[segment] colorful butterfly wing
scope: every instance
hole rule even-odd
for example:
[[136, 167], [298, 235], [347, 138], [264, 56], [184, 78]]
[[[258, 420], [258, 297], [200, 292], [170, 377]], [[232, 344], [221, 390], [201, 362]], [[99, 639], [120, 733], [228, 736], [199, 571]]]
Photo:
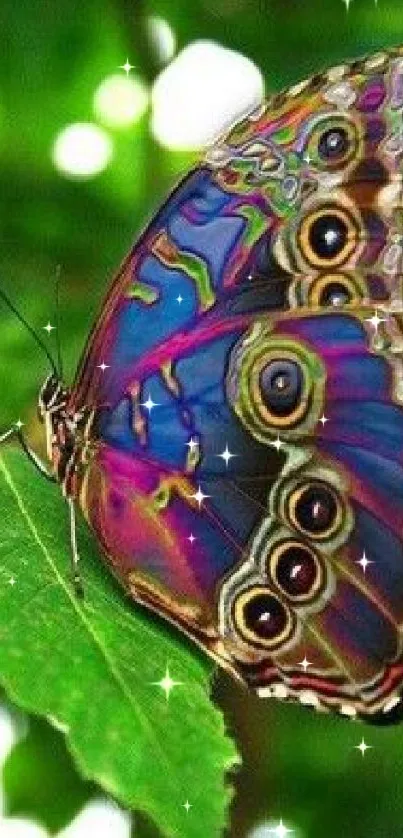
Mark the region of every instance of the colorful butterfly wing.
[[[221, 605], [222, 630], [244, 650], [244, 673], [265, 694], [290, 695], [317, 706], [337, 706], [347, 712], [374, 713], [395, 703], [403, 675], [401, 638], [403, 611], [403, 459], [400, 450], [403, 428], [401, 360], [393, 355], [394, 317], [389, 317], [375, 333], [371, 311], [348, 313], [302, 313], [298, 316], [258, 322], [234, 350], [229, 375], [230, 397], [241, 420], [257, 438], [271, 440], [280, 432], [287, 448], [287, 463], [269, 495], [268, 511], [252, 538], [248, 557], [224, 584]], [[273, 387], [272, 375], [294, 375], [293, 393], [278, 393]], [[274, 615], [270, 634], [270, 608]]]
[[402, 48], [331, 69], [273, 97], [261, 111], [234, 128], [216, 153], [226, 164], [217, 163], [217, 178], [220, 184], [248, 194], [258, 185], [283, 222], [271, 228], [269, 242], [271, 260], [290, 277], [289, 301], [292, 306], [304, 305], [315, 308], [327, 305], [370, 301], [401, 306], [402, 292], [401, 277], [402, 257], [401, 170], [403, 139], [401, 127], [403, 62]]
[[401, 122], [403, 75], [403, 49], [398, 49], [328, 71], [273, 97], [263, 106], [237, 125], [207, 156], [205, 163], [189, 174], [159, 211], [129, 255], [115, 281], [87, 347], [72, 392], [70, 408], [115, 403], [136, 380], [137, 363], [170, 337], [186, 335], [209, 311], [252, 285], [259, 287], [259, 306], [270, 308], [305, 305], [316, 307], [341, 302], [373, 301], [401, 303], [402, 222], [400, 165], [403, 149]]
[[262, 507], [245, 488], [250, 483], [265, 503], [268, 474], [276, 475], [276, 453], [252, 438], [242, 426], [228, 403], [225, 388], [225, 368], [230, 350], [252, 319], [250, 315], [236, 315], [227, 322], [220, 319], [204, 325], [201, 334], [196, 329], [192, 334], [193, 346], [184, 354], [175, 340], [167, 342], [173, 353], [162, 374], [158, 367], [143, 374], [144, 391], [154, 394], [155, 406], [148, 410], [128, 395], [114, 409], [104, 408], [97, 413], [98, 441], [81, 489], [81, 505], [117, 573], [136, 595], [197, 635], [205, 634], [204, 642], [214, 637], [219, 643], [216, 613], [216, 592], [221, 581], [239, 561], [251, 531], [260, 520]]
[[[89, 407], [116, 406], [122, 396], [139, 386], [139, 366], [154, 356], [158, 364], [158, 352], [170, 339], [185, 346], [189, 335], [203, 320], [205, 314], [216, 306], [221, 299], [231, 297], [234, 283], [240, 286], [246, 283], [252, 261], [256, 262], [268, 229], [274, 218], [273, 211], [264, 212], [251, 201], [240, 201], [217, 185], [212, 171], [205, 167], [199, 167], [184, 180], [153, 220], [126, 260], [111, 289], [82, 360], [70, 401], [70, 409], [74, 410], [84, 404]], [[284, 306], [284, 293], [277, 283], [266, 283], [260, 288], [261, 306], [271, 307]]]
[[[399, 384], [402, 297], [401, 160], [403, 153], [403, 49], [328, 71], [279, 95], [236, 126], [172, 194], [129, 255], [112, 289], [86, 350], [68, 406], [74, 414], [84, 407], [94, 412], [91, 452], [81, 487], [80, 502], [115, 571], [136, 597], [172, 619], [260, 691], [371, 714], [392, 704], [401, 681], [401, 467], [399, 445], [402, 423]], [[307, 588], [295, 602], [272, 576], [276, 567], [290, 586]], [[304, 529], [298, 515], [315, 531]]]
[[[210, 523], [200, 522], [198, 488], [209, 495], [207, 478], [224, 482], [225, 462], [218, 457], [228, 443], [242, 446], [259, 469], [268, 453], [258, 454], [227, 405], [223, 377], [229, 349], [258, 310], [283, 308], [285, 297], [281, 280], [249, 282], [250, 251], [256, 245], [258, 258], [261, 239], [268, 225], [268, 218], [260, 212], [258, 225], [252, 208], [247, 217], [238, 212], [238, 202], [213, 183], [210, 171], [199, 168], [184, 181], [153, 221], [128, 258], [111, 291], [87, 348], [69, 404], [69, 410], [94, 409], [95, 449], [81, 490], [80, 503], [117, 573], [137, 595], [184, 624], [184, 612], [197, 615], [198, 630], [214, 624], [214, 591], [217, 583], [238, 558], [256, 512], [242, 509], [243, 525], [238, 522], [232, 535], [233, 511], [210, 510]], [[201, 432], [210, 462], [204, 471], [198, 467]], [[229, 277], [234, 265], [241, 292], [234, 294]], [[191, 630], [197, 631], [194, 617]]]

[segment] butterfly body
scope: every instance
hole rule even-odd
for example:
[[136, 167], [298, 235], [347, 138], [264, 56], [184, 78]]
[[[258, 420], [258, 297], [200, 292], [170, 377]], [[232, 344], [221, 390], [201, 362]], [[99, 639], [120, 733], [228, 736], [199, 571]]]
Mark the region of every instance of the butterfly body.
[[179, 626], [236, 676], [263, 695], [293, 698], [316, 707], [373, 717], [387, 713], [399, 703], [402, 682], [403, 572], [403, 342], [401, 161], [403, 153], [403, 49], [328, 71], [275, 97], [232, 129], [170, 196], [131, 251], [114, 282], [89, 341], [72, 388], [66, 391], [54, 377], [41, 389], [40, 412], [46, 424], [49, 457], [66, 496], [79, 505], [97, 537], [110, 566], [132, 596]]

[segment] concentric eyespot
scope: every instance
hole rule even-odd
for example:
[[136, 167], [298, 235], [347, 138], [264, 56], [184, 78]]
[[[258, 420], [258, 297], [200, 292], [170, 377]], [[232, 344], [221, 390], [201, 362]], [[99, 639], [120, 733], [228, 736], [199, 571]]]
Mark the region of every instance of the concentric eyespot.
[[343, 505], [340, 497], [334, 488], [322, 481], [309, 481], [295, 488], [288, 498], [286, 512], [292, 526], [309, 537], [318, 540], [330, 539], [340, 527], [343, 517]]
[[228, 400], [242, 422], [255, 437], [263, 442], [270, 443], [280, 432], [284, 438], [299, 439], [314, 430], [323, 411], [326, 372], [320, 357], [302, 342], [281, 334], [274, 334], [270, 322], [257, 321], [236, 344], [232, 351], [226, 381]]
[[306, 148], [305, 156], [314, 166], [333, 171], [347, 166], [354, 158], [358, 160], [358, 152], [360, 145], [360, 138], [357, 126], [353, 121], [337, 116], [330, 116], [320, 119], [315, 125]]
[[321, 562], [316, 553], [305, 544], [292, 540], [287, 540], [277, 545], [272, 552], [268, 560], [267, 572], [270, 578], [283, 594], [288, 599], [296, 603], [306, 603], [315, 598], [323, 587], [324, 579], [324, 570]]
[[319, 138], [318, 148], [319, 156], [324, 160], [332, 163], [336, 161], [339, 162], [347, 157], [350, 147], [350, 143], [347, 130], [344, 127], [338, 126], [326, 129]]
[[365, 296], [365, 290], [364, 285], [359, 279], [349, 275], [341, 273], [323, 274], [311, 284], [309, 291], [307, 303], [311, 306], [320, 308], [329, 307], [334, 307], [336, 308], [361, 302]]
[[302, 255], [309, 264], [316, 268], [326, 268], [339, 266], [346, 262], [353, 253], [359, 243], [359, 230], [355, 221], [345, 208], [334, 205], [322, 207], [307, 215], [302, 221], [299, 232], [298, 242]]
[[262, 585], [258, 585], [241, 592], [235, 599], [232, 614], [234, 627], [244, 640], [253, 645], [261, 648], [273, 650], [286, 642], [294, 632], [296, 623], [295, 618], [291, 611], [271, 589]]
[[295, 427], [304, 417], [309, 409], [312, 384], [308, 378], [307, 372], [299, 358], [285, 352], [284, 356], [263, 358], [253, 371], [253, 384], [257, 393], [257, 399], [261, 404], [262, 417], [266, 425], [276, 429], [285, 429]]
[[337, 281], [329, 282], [323, 290], [318, 301], [320, 306], [329, 306], [340, 307], [350, 303], [353, 301], [353, 297], [349, 288], [341, 282]]

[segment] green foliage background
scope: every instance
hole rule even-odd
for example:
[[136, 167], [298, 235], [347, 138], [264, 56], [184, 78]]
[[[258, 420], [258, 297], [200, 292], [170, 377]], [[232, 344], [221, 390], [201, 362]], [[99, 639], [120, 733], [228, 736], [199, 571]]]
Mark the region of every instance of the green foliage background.
[[[91, 0], [60, 0], [56, 3], [2, 1], [0, 12], [2, 47], [0, 55], [0, 282], [39, 329], [53, 316], [55, 266], [61, 263], [63, 279], [62, 342], [68, 380], [72, 378], [86, 335], [108, 281], [138, 231], [191, 161], [193, 155], [166, 151], [150, 135], [148, 113], [134, 128], [114, 133], [116, 150], [113, 162], [103, 174], [87, 182], [73, 182], [59, 176], [51, 164], [50, 151], [56, 133], [69, 122], [92, 120], [92, 94], [99, 83], [128, 57], [150, 85], [160, 68], [147, 34], [146, 21], [149, 14], [163, 16], [175, 30], [179, 49], [195, 39], [210, 38], [250, 56], [264, 72], [267, 90], [276, 89], [330, 64], [403, 41], [403, 7], [400, 0], [352, 0], [348, 14], [342, 0]], [[403, 728], [374, 729], [335, 718], [318, 717], [299, 707], [257, 701], [221, 675], [215, 684], [215, 699], [225, 712], [227, 724], [244, 759], [243, 767], [235, 776], [236, 793], [228, 835], [242, 838], [259, 822], [283, 819], [297, 838], [338, 838], [342, 833], [361, 838], [403, 834]], [[5, 782], [9, 812], [30, 814], [56, 833], [93, 792], [93, 787], [81, 780], [60, 736], [43, 721], [33, 721], [26, 741], [15, 749], [6, 766]], [[0, 429], [21, 417], [27, 423], [32, 441], [40, 447], [40, 432], [34, 420], [37, 390], [46, 370], [28, 335], [5, 309], [0, 315]], [[155, 827], [141, 818], [136, 833], [140, 838], [157, 836]], [[363, 757], [353, 748], [363, 737], [374, 747]], [[38, 765], [47, 777], [38, 785]], [[37, 788], [49, 787], [49, 800]], [[58, 784], [64, 795], [54, 791]], [[204, 817], [193, 810], [192, 817]]]

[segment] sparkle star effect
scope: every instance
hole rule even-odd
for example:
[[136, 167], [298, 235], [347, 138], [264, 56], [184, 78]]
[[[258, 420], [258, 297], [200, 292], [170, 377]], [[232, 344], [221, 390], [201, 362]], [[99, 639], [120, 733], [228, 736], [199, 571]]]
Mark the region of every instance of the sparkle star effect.
[[24, 425], [24, 423], [19, 419], [18, 419], [15, 424], [15, 426], [17, 430], [21, 430], [21, 429]]
[[189, 541], [192, 545], [196, 539], [196, 538], [193, 534], [192, 532], [188, 538]]
[[370, 318], [366, 318], [365, 321], [366, 322], [370, 323], [374, 328], [375, 332], [377, 332], [380, 324], [386, 322], [386, 318], [383, 318], [379, 317], [378, 311], [376, 310], [374, 315]]
[[194, 450], [197, 449], [198, 449], [199, 445], [198, 441], [194, 439], [193, 440], [193, 436], [186, 444], [189, 449], [191, 454], [193, 454]]
[[330, 420], [323, 414], [320, 418], [320, 421], [324, 428], [325, 424]]
[[277, 438], [269, 443], [278, 451], [282, 448], [285, 443], [281, 440], [279, 436], [277, 436]]
[[269, 832], [276, 836], [276, 838], [286, 838], [286, 836], [292, 834], [293, 830], [288, 829], [284, 824], [281, 818], [279, 824], [275, 827], [269, 830]]
[[355, 749], [360, 750], [361, 753], [363, 757], [364, 757], [367, 750], [372, 748], [374, 746], [369, 745], [365, 743], [364, 739], [363, 738], [361, 742], [359, 745], [355, 746], [354, 745]]
[[159, 404], [154, 402], [149, 393], [147, 400], [143, 403], [141, 403], [141, 407], [142, 406], [149, 411], [150, 414], [152, 410], [155, 407], [159, 406]]
[[16, 584], [16, 579], [13, 577], [12, 577], [8, 580], [8, 584], [12, 587]]
[[99, 366], [98, 364], [98, 368], [103, 372], [110, 367], [108, 366], [110, 365], [106, 365], [105, 362], [102, 362]]
[[183, 805], [184, 810], [185, 808], [187, 815], [189, 812], [190, 808], [192, 808], [192, 803], [191, 805], [187, 799], [186, 801]]
[[306, 672], [309, 666], [313, 665], [312, 664], [309, 660], [308, 661], [305, 655], [303, 660], [299, 662], [299, 664], [304, 670], [304, 672]]
[[119, 66], [119, 69], [121, 69], [125, 71], [126, 75], [129, 75], [131, 69], [134, 69], [134, 65], [131, 65], [128, 58], [127, 57], [125, 64]]
[[373, 561], [369, 560], [366, 555], [365, 550], [362, 555], [361, 559], [355, 562], [361, 566], [364, 573], [365, 574], [368, 565], [373, 563]]
[[197, 492], [191, 495], [190, 496], [190, 497], [195, 499], [197, 502], [200, 508], [204, 500], [210, 497], [212, 497], [211, 496], [204, 494], [199, 484]]
[[153, 685], [161, 688], [165, 694], [166, 700], [169, 701], [170, 694], [175, 687], [180, 685], [183, 683], [172, 679], [167, 665], [165, 673], [163, 677], [160, 681], [156, 682], [152, 682]]
[[232, 453], [231, 453], [228, 447], [227, 443], [223, 453], [216, 455], [221, 458], [225, 461], [226, 466], [228, 467], [229, 462], [232, 458], [238, 456]]
[[49, 334], [56, 328], [48, 322], [43, 328]]
[[181, 304], [183, 301], [183, 297], [180, 295], [178, 295], [178, 297], [176, 299], [179, 304]]

